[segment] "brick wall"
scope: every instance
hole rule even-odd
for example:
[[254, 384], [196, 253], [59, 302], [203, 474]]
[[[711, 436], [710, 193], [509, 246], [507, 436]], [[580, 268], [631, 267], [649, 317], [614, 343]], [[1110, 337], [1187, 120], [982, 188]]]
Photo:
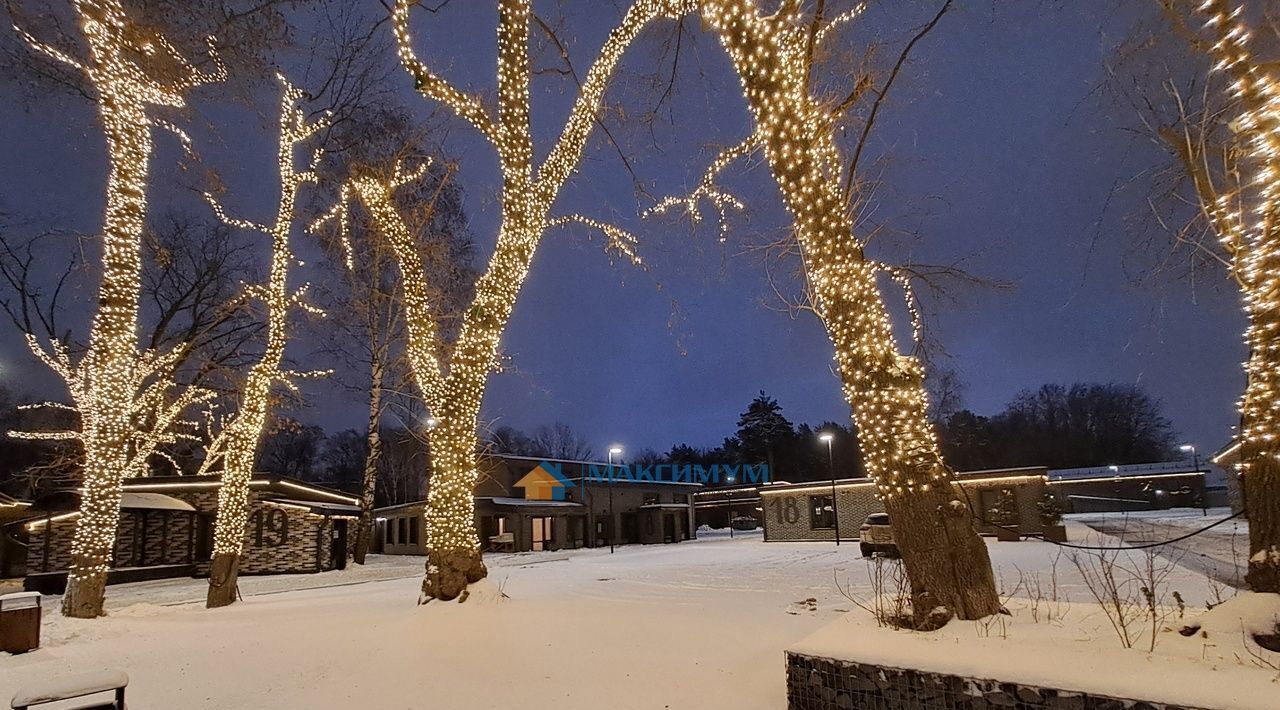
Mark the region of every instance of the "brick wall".
[[[962, 497], [966, 494], [973, 509], [984, 518], [989, 518], [982, 504], [984, 490], [996, 495], [1006, 488], [1014, 492], [1018, 516], [1018, 530], [1023, 533], [1038, 533], [1043, 529], [1039, 512], [1039, 504], [1046, 492], [1046, 483], [1041, 479], [1006, 482], [995, 481], [980, 483], [962, 483], [961, 488], [963, 492]], [[994, 533], [994, 529], [983, 525], [983, 531]]]
[[[249, 518], [245, 533], [241, 574], [304, 573], [333, 569], [335, 565], [331, 542], [335, 529], [335, 520], [301, 509], [265, 502], [257, 490], [250, 493]], [[192, 491], [166, 490], [165, 494], [184, 501], [196, 508], [198, 517], [182, 511], [145, 510], [146, 537], [144, 549], [139, 550], [140, 532], [144, 519], [143, 510], [123, 510], [114, 552], [114, 567], [143, 566], [187, 563], [191, 524], [205, 527], [204, 535], [211, 540], [217, 505], [217, 489]], [[70, 546], [76, 523], [75, 517], [40, 526], [28, 532], [27, 569], [29, 573], [67, 570], [70, 563]], [[355, 544], [356, 520], [347, 521], [348, 558]], [[209, 574], [209, 559], [196, 558], [196, 574]], [[45, 536], [50, 533], [49, 565], [44, 566]], [[164, 531], [166, 516], [168, 524], [167, 541]], [[198, 527], [195, 538], [201, 535]]]
[[[331, 552], [330, 536], [333, 530], [333, 523], [329, 519], [295, 507], [290, 507], [264, 502], [262, 493], [251, 488], [248, 509], [249, 516], [244, 539], [244, 553], [241, 563], [241, 574], [304, 573], [332, 569], [334, 561]], [[216, 518], [217, 502], [217, 489], [191, 491], [165, 490], [165, 494], [189, 502], [204, 517], [206, 525], [212, 526]], [[209, 560], [198, 560], [197, 574], [208, 574]], [[349, 544], [354, 533], [353, 526], [349, 531]], [[265, 497], [278, 495], [269, 493]]]
[[1189, 707], [1113, 698], [1072, 691], [1021, 684], [820, 658], [790, 652], [786, 653], [788, 710], [1118, 710], [1142, 708], [1149, 710], [1198, 710]]
[[[835, 529], [811, 528], [810, 496], [830, 496], [830, 488], [817, 485], [799, 490], [761, 494], [766, 541], [818, 541], [835, 539]], [[839, 518], [840, 535], [842, 540], [857, 540], [860, 528], [870, 514], [884, 511], [883, 503], [875, 497], [873, 485], [837, 487], [836, 507]]]
[[[60, 571], [68, 569], [70, 564], [70, 545], [77, 521], [73, 518], [54, 521], [47, 525], [40, 525], [32, 529], [28, 528], [27, 570], [28, 574], [48, 571]], [[48, 566], [45, 565], [46, 540], [48, 544]]]
[[[830, 487], [816, 483], [791, 490], [761, 491], [761, 504], [766, 541], [832, 541], [836, 538], [834, 528], [812, 528], [811, 523], [811, 497], [830, 496]], [[1006, 488], [1014, 491], [1018, 508], [1020, 532], [1035, 533], [1041, 530], [1038, 503], [1045, 492], [1045, 484], [1041, 478], [976, 483], [962, 482], [961, 487], [975, 510], [982, 511], [982, 490], [997, 492]], [[875, 486], [860, 484], [856, 485], [838, 485], [836, 492], [841, 540], [858, 540], [860, 527], [871, 513], [884, 512], [883, 502], [875, 497]]]

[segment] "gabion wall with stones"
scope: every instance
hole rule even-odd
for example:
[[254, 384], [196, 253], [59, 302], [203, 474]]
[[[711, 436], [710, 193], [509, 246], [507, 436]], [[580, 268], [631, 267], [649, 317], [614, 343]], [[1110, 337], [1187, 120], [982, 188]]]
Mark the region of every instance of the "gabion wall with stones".
[[1022, 684], [969, 678], [951, 675], [822, 658], [787, 652], [787, 686], [789, 710], [1204, 710], [1198, 708], [1100, 696]]

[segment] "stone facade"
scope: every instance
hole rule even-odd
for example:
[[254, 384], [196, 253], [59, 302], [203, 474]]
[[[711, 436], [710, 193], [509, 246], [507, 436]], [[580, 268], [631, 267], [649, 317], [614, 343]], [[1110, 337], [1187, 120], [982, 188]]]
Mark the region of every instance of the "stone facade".
[[[333, 569], [335, 565], [332, 542], [338, 526], [345, 525], [349, 527], [346, 539], [349, 557], [354, 547], [355, 518], [336, 518], [316, 514], [298, 507], [270, 502], [266, 499], [280, 496], [268, 490], [251, 490], [249, 500], [249, 516], [244, 538], [244, 554], [241, 564], [241, 574], [308, 573]], [[198, 512], [200, 525], [205, 528], [206, 539], [212, 539], [212, 528], [216, 518], [217, 490], [165, 490], [166, 494], [190, 503]], [[202, 548], [196, 560], [198, 574], [204, 575], [209, 573], [209, 554]]]
[[788, 652], [786, 656], [788, 710], [1201, 710], [1192, 707], [1113, 698], [1066, 690], [992, 680], [969, 678], [953, 675], [823, 658]]
[[[801, 541], [834, 541], [836, 536], [835, 526], [828, 525], [816, 511], [826, 507], [832, 493], [832, 485], [828, 481], [798, 484], [780, 484], [759, 488], [764, 527], [764, 540], [770, 542]], [[1036, 534], [1042, 531], [1038, 504], [1046, 494], [1045, 470], [1040, 468], [961, 473], [955, 476], [962, 496], [981, 517], [988, 517], [987, 510], [1003, 490], [1012, 490], [1017, 503], [1018, 529], [1021, 534]], [[835, 482], [835, 498], [840, 540], [858, 541], [860, 528], [868, 516], [885, 510], [882, 502], [877, 498], [875, 485], [866, 479], [844, 479]], [[993, 534], [995, 530], [992, 526], [982, 525], [982, 533]]]
[[[333, 547], [345, 536], [346, 558], [350, 558], [354, 550], [357, 520], [354, 516], [319, 514], [306, 507], [305, 499], [324, 499], [298, 487], [281, 487], [274, 480], [251, 489], [240, 574], [308, 573], [333, 569], [343, 561]], [[196, 512], [175, 510], [122, 509], [112, 568], [194, 564], [196, 575], [208, 575], [217, 505], [218, 487], [201, 482], [151, 484], [149, 478], [135, 486], [187, 502]], [[77, 520], [73, 517], [27, 526], [27, 574], [67, 571], [70, 563], [70, 546]], [[272, 498], [302, 499], [299, 504], [271, 501]]]
[[[769, 542], [790, 541], [835, 541], [835, 527], [814, 527], [811, 520], [812, 508], [821, 504], [821, 499], [831, 495], [831, 486], [816, 483], [805, 487], [773, 491], [761, 490], [761, 504], [764, 520], [764, 540]], [[860, 527], [871, 513], [884, 512], [883, 502], [876, 497], [874, 484], [866, 483], [839, 483], [836, 487], [836, 506], [841, 540], [858, 540]]]
[[50, 523], [28, 528], [27, 573], [66, 570], [70, 564], [70, 545], [75, 528], [75, 519], [61, 519]]

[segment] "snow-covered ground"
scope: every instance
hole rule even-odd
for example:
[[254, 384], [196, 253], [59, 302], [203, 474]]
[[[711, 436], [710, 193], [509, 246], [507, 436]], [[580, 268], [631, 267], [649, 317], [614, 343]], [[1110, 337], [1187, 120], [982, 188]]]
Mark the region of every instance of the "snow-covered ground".
[[[1233, 587], [1242, 588], [1248, 555], [1248, 522], [1241, 517], [1226, 521], [1192, 537], [1160, 548], [1161, 554], [1167, 558]], [[1096, 531], [1119, 538], [1131, 544], [1172, 540], [1232, 516], [1229, 508], [1178, 509], [1116, 513], [1069, 514], [1068, 519], [1088, 526]]]
[[[712, 533], [678, 545], [621, 547], [612, 556], [607, 549], [488, 557], [491, 588], [463, 604], [416, 605], [421, 557], [374, 557], [367, 567], [314, 575], [243, 578], [244, 602], [212, 612], [193, 602], [204, 598], [202, 580], [172, 580], [110, 587], [107, 618], [87, 621], [60, 618], [55, 597], [45, 598], [44, 647], [23, 656], [0, 656], [0, 701], [21, 686], [84, 670], [120, 669], [130, 674], [129, 705], [136, 708], [446, 707], [451, 708], [779, 708], [785, 706], [783, 650], [856, 608], [837, 590], [837, 580], [861, 595], [868, 593], [868, 566], [852, 543], [763, 543], [758, 533]], [[993, 562], [1008, 594], [1038, 573], [1047, 583], [1059, 548], [1035, 541], [990, 544]], [[1059, 593], [1080, 607], [1088, 595], [1075, 568], [1061, 558], [1055, 567]], [[1170, 580], [1192, 606], [1201, 604], [1209, 591], [1204, 577], [1178, 568]], [[1073, 536], [1086, 529], [1072, 524]]]
[[[1209, 611], [1190, 610], [1180, 619], [1174, 609], [1157, 624], [1155, 648], [1151, 649], [1149, 621], [1134, 620], [1135, 647], [1124, 649], [1105, 615], [1085, 605], [1040, 605], [1037, 616], [1029, 599], [1015, 598], [1006, 603], [1011, 616], [999, 615], [980, 622], [952, 622], [936, 633], [913, 633], [880, 628], [865, 614], [848, 614], [793, 646], [793, 650], [815, 656], [1027, 684], [1154, 703], [1225, 710], [1273, 710], [1280, 705], [1280, 656], [1246, 640], [1245, 633], [1271, 633], [1280, 622], [1280, 596], [1243, 592]], [[1057, 606], [1066, 616], [1051, 620], [1045, 616], [1048, 607]], [[1194, 632], [1185, 637], [1177, 631], [1184, 625], [1195, 625]]]

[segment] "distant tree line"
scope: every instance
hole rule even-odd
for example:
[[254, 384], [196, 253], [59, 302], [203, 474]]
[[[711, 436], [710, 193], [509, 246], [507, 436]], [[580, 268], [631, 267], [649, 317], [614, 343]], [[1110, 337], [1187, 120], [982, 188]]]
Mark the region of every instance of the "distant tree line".
[[[1051, 384], [1018, 393], [1002, 412], [988, 417], [959, 407], [960, 387], [948, 376], [935, 415], [944, 458], [957, 471], [1037, 465], [1058, 468], [1152, 462], [1176, 458], [1176, 436], [1158, 401], [1136, 385], [1079, 383], [1069, 386]], [[762, 391], [740, 414], [735, 432], [713, 448], [680, 443], [661, 453], [650, 448], [625, 453], [623, 462], [644, 465], [769, 464], [772, 480], [799, 482], [863, 476], [857, 438], [848, 426], [833, 422], [792, 424], [776, 400]], [[281, 415], [271, 422], [259, 452], [258, 471], [319, 483], [352, 492], [359, 490], [367, 448], [367, 432], [349, 429], [328, 433], [321, 427]], [[63, 442], [33, 442], [0, 438], [0, 475], [5, 493], [28, 498], [76, 480], [75, 457], [66, 454]], [[421, 434], [399, 424], [383, 426], [376, 501], [379, 506], [419, 500], [424, 493], [428, 466], [427, 446]], [[525, 432], [507, 425], [494, 428], [483, 445], [489, 453], [572, 460], [594, 460], [602, 457], [566, 423], [557, 422]], [[0, 423], [9, 429], [34, 416], [50, 415], [16, 409], [17, 397], [0, 387]], [[192, 473], [200, 462], [178, 457], [184, 473]], [[820, 434], [833, 434], [830, 456]]]
[[[684, 443], [673, 446], [664, 454], [648, 448], [625, 453], [620, 462], [635, 465], [669, 464], [710, 466], [720, 464], [768, 464], [774, 480], [799, 481], [824, 479], [830, 476], [826, 444], [818, 439], [819, 432], [833, 432], [832, 461], [837, 477], [860, 476], [856, 441], [847, 428], [830, 422], [814, 427], [807, 424], [794, 425], [782, 414], [781, 405], [762, 391], [739, 417], [737, 433], [724, 439], [720, 446], [701, 448]], [[558, 422], [550, 426], [539, 426], [531, 435], [509, 426], [498, 427], [487, 439], [490, 453], [571, 460], [594, 460], [600, 458], [588, 443], [564, 423]]]
[[988, 417], [963, 409], [940, 416], [937, 424], [944, 458], [955, 470], [974, 470], [1032, 465], [1066, 468], [1164, 461], [1176, 456], [1176, 434], [1162, 411], [1162, 403], [1134, 384], [1087, 384], [1079, 383], [1069, 386], [1047, 384], [1037, 389], [1020, 391], [1001, 413]]

